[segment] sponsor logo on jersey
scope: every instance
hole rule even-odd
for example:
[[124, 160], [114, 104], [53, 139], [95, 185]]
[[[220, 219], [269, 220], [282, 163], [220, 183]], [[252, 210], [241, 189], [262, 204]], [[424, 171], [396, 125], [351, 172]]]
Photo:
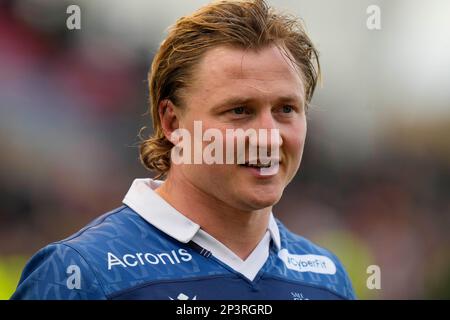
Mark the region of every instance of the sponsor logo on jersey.
[[177, 250], [171, 250], [170, 252], [154, 253], [147, 252], [145, 253], [140, 252], [132, 254], [128, 253], [123, 255], [118, 255], [111, 252], [107, 252], [108, 270], [110, 270], [114, 267], [119, 266], [124, 268], [131, 267], [142, 266], [147, 264], [154, 265], [160, 264], [169, 265], [173, 265], [188, 262], [192, 259], [192, 255], [188, 253], [188, 251], [181, 248]]
[[173, 298], [169, 296], [169, 299], [172, 300], [197, 300], [197, 296], [196, 295], [190, 299], [189, 296], [186, 295], [182, 293], [180, 293], [176, 298], [176, 299]]
[[311, 300], [308, 298], [304, 297], [303, 293], [299, 292], [291, 292], [292, 299], [295, 300]]
[[309, 254], [300, 255], [294, 254], [289, 253], [287, 249], [283, 249], [279, 251], [278, 256], [284, 263], [288, 269], [300, 272], [311, 272], [323, 274], [329, 274], [331, 275], [336, 273], [336, 268], [335, 264], [329, 257], [321, 255]]

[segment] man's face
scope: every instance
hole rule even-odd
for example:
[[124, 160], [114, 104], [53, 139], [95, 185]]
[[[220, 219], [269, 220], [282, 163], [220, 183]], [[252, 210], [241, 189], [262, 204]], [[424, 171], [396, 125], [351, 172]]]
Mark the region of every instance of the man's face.
[[[203, 131], [212, 128], [219, 129], [222, 133], [224, 149], [226, 144], [225, 138], [227, 129], [264, 129], [268, 130], [268, 142], [266, 146], [270, 149], [270, 145], [275, 142], [270, 140], [270, 129], [279, 129], [279, 168], [276, 174], [264, 175], [257, 169], [235, 164], [183, 164], [173, 166], [171, 170], [179, 170], [179, 174], [191, 184], [206, 195], [213, 198], [226, 205], [240, 210], [251, 211], [273, 206], [281, 198], [283, 190], [294, 176], [300, 165], [307, 129], [304, 105], [304, 84], [298, 71], [286, 55], [274, 45], [258, 51], [246, 50], [224, 46], [211, 49], [207, 52], [194, 72], [194, 78], [190, 86], [185, 90], [183, 111], [179, 118], [179, 126], [190, 131], [192, 137], [194, 137], [194, 121], [201, 121]], [[207, 145], [211, 142], [204, 142], [203, 146]], [[244, 150], [247, 156], [249, 150]]]

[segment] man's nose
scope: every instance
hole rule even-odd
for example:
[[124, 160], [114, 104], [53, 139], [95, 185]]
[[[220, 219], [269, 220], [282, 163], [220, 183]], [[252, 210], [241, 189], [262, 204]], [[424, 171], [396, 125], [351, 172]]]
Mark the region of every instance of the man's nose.
[[283, 140], [281, 134], [279, 125], [271, 111], [272, 110], [265, 110], [258, 115], [255, 120], [254, 124], [254, 128], [258, 135], [258, 147], [268, 148], [281, 147]]

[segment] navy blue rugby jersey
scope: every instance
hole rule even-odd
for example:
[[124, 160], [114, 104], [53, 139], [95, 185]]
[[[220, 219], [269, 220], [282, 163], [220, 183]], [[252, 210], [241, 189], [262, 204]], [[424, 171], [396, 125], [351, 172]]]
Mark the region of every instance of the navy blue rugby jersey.
[[261, 242], [246, 260], [242, 261], [227, 248], [168, 204], [153, 191], [162, 182], [149, 179], [136, 179], [123, 201], [124, 205], [101, 216], [67, 239], [48, 245], [35, 254], [26, 265], [16, 290], [11, 299], [112, 299], [203, 300], [289, 300], [312, 299], [354, 299], [355, 295], [349, 278], [344, 268], [334, 254], [291, 232], [271, 214], [267, 232]]

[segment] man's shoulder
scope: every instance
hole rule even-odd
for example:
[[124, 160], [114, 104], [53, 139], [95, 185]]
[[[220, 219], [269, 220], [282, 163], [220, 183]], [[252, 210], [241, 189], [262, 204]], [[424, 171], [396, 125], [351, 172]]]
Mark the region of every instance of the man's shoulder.
[[344, 266], [335, 254], [329, 250], [317, 244], [312, 241], [289, 230], [284, 224], [277, 220], [277, 224], [279, 229], [281, 242], [281, 247], [277, 255], [282, 264], [282, 268], [276, 269], [277, 272], [288, 278], [311, 284], [313, 286], [324, 287], [346, 298], [355, 298], [351, 282]]
[[281, 221], [277, 219], [276, 221], [279, 229], [281, 241], [283, 245], [287, 248], [295, 249], [297, 252], [301, 252], [305, 254], [310, 253], [320, 254], [332, 257], [335, 257], [333, 253], [327, 249], [317, 244], [311, 240], [304, 237], [288, 229]]
[[[179, 270], [183, 270], [192, 259], [191, 252], [187, 250], [186, 246], [180, 246], [177, 241], [168, 236], [150, 224], [129, 207], [122, 206], [100, 216], [72, 235], [62, 240], [49, 244], [37, 252], [28, 262], [25, 268], [13, 299], [103, 299], [108, 298], [114, 293], [151, 281], [167, 280], [174, 276]], [[77, 283], [75, 275], [80, 279]], [[75, 279], [73, 284], [69, 282]]]
[[48, 244], [33, 255], [24, 268], [17, 288], [11, 299], [105, 299], [106, 295], [103, 284], [99, 277], [97, 264], [103, 260], [95, 260], [100, 257], [98, 253], [106, 247], [109, 239], [114, 238], [119, 232], [118, 228], [124, 228], [125, 224], [128, 229], [131, 224], [128, 220], [133, 219], [125, 207], [120, 207], [99, 217], [77, 232], [66, 239]]
[[[68, 247], [78, 254], [99, 274], [118, 273], [118, 270], [138, 270], [144, 267], [162, 265], [169, 263], [175, 264], [183, 257], [184, 251], [178, 252], [180, 248], [178, 241], [172, 238], [148, 222], [128, 206], [124, 205], [100, 216], [79, 231], [67, 238], [52, 244], [52, 245]], [[181, 255], [177, 260], [176, 254]]]
[[123, 205], [101, 215], [89, 223], [84, 227], [70, 236], [53, 244], [58, 245], [66, 245], [75, 249], [78, 248], [85, 250], [99, 248], [99, 246], [107, 246], [112, 242], [118, 240], [123, 239], [127, 242], [131, 242], [135, 239], [138, 240], [144, 237], [160, 236], [161, 234], [153, 227], [144, 220], [128, 206]]

